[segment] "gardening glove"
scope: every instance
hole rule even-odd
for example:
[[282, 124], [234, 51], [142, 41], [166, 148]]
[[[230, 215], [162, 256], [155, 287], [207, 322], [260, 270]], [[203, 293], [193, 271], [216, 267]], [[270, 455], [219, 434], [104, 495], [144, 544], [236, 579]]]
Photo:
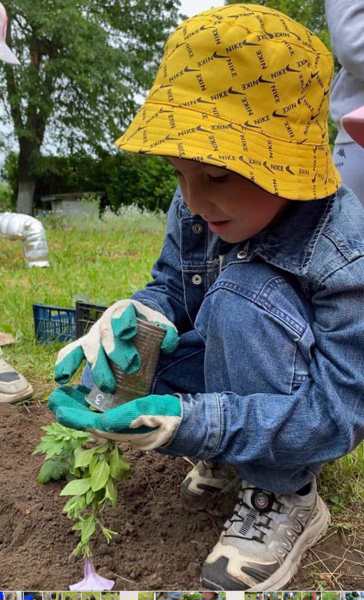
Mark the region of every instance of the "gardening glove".
[[172, 395], [150, 395], [136, 399], [101, 413], [95, 412], [88, 407], [85, 397], [90, 390], [84, 386], [61, 386], [52, 392], [48, 400], [48, 406], [60, 423], [70, 428], [89, 431], [98, 436], [120, 442], [126, 442], [135, 447], [145, 450], [155, 449], [165, 445], [169, 442], [181, 423], [182, 417], [182, 409], [180, 397]]
[[161, 327], [166, 331], [161, 347], [161, 351], [167, 353], [173, 352], [177, 346], [179, 340], [176, 327], [161, 313], [151, 309], [136, 300], [121, 300], [110, 306], [90, 329], [87, 334], [64, 347], [58, 354], [55, 367], [55, 380], [62, 384], [67, 383], [80, 366], [82, 362], [86, 359], [91, 369], [93, 380], [98, 388], [105, 392], [114, 393], [116, 386], [116, 381], [108, 360], [113, 362], [126, 374], [137, 373], [141, 366], [140, 356], [133, 342], [135, 336], [137, 332], [137, 317], [144, 319]]

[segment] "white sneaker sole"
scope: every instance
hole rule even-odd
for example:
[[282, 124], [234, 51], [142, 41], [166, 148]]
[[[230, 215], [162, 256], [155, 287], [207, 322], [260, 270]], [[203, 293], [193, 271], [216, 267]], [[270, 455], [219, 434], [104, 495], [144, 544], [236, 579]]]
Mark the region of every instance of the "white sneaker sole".
[[11, 394], [0, 392], [0, 404], [10, 404], [22, 401], [31, 398], [33, 394], [33, 388], [29, 383], [28, 386], [22, 390], [18, 392]]
[[276, 591], [284, 589], [285, 585], [294, 577], [300, 565], [303, 554], [314, 545], [325, 535], [330, 524], [331, 517], [328, 509], [326, 505], [320, 497], [318, 497], [317, 508], [317, 512], [315, 516], [298, 539], [292, 550], [288, 555], [286, 559], [279, 569], [273, 573], [271, 577], [262, 583], [251, 588], [245, 591], [253, 592]]

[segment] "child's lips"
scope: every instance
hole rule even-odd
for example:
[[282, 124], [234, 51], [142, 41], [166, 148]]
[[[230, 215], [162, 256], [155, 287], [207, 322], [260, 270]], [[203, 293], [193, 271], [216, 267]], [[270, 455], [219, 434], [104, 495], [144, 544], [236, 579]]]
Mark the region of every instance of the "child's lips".
[[208, 226], [210, 230], [214, 233], [220, 233], [228, 226], [231, 221], [229, 220], [222, 220], [220, 221], [208, 221]]

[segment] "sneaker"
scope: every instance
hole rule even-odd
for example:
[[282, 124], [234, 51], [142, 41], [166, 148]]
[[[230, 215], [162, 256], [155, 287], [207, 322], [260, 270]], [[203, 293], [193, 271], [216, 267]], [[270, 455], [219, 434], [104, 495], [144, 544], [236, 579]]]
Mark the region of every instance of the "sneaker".
[[190, 470], [181, 484], [181, 494], [184, 499], [195, 501], [206, 499], [219, 493], [223, 493], [232, 488], [237, 478], [236, 473], [230, 465], [221, 465], [206, 461], [198, 461], [196, 465]]
[[25, 377], [20, 374], [0, 356], [0, 403], [12, 403], [27, 399], [31, 397], [33, 393], [33, 388], [25, 378]]
[[202, 584], [211, 590], [244, 590], [253, 591], [282, 590], [298, 569], [303, 554], [325, 534], [330, 522], [330, 515], [326, 505], [317, 493], [316, 481], [313, 481], [307, 494], [278, 495], [250, 486], [243, 481], [232, 517], [226, 522], [219, 540], [205, 561], [202, 571]]

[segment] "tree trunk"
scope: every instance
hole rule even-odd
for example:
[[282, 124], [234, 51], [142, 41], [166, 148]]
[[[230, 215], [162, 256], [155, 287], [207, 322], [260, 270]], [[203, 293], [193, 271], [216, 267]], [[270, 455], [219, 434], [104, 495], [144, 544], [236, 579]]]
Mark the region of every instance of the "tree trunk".
[[33, 211], [33, 204], [36, 181], [36, 178], [34, 174], [34, 168], [40, 156], [40, 148], [38, 144], [32, 140], [21, 138], [20, 137], [19, 142], [20, 149], [18, 161], [18, 191], [16, 207], [17, 212], [32, 215]]
[[16, 211], [23, 214], [32, 215], [33, 211], [33, 203], [35, 187], [36, 182], [35, 179], [26, 179], [21, 180], [19, 177], [18, 186], [18, 191], [16, 207]]

